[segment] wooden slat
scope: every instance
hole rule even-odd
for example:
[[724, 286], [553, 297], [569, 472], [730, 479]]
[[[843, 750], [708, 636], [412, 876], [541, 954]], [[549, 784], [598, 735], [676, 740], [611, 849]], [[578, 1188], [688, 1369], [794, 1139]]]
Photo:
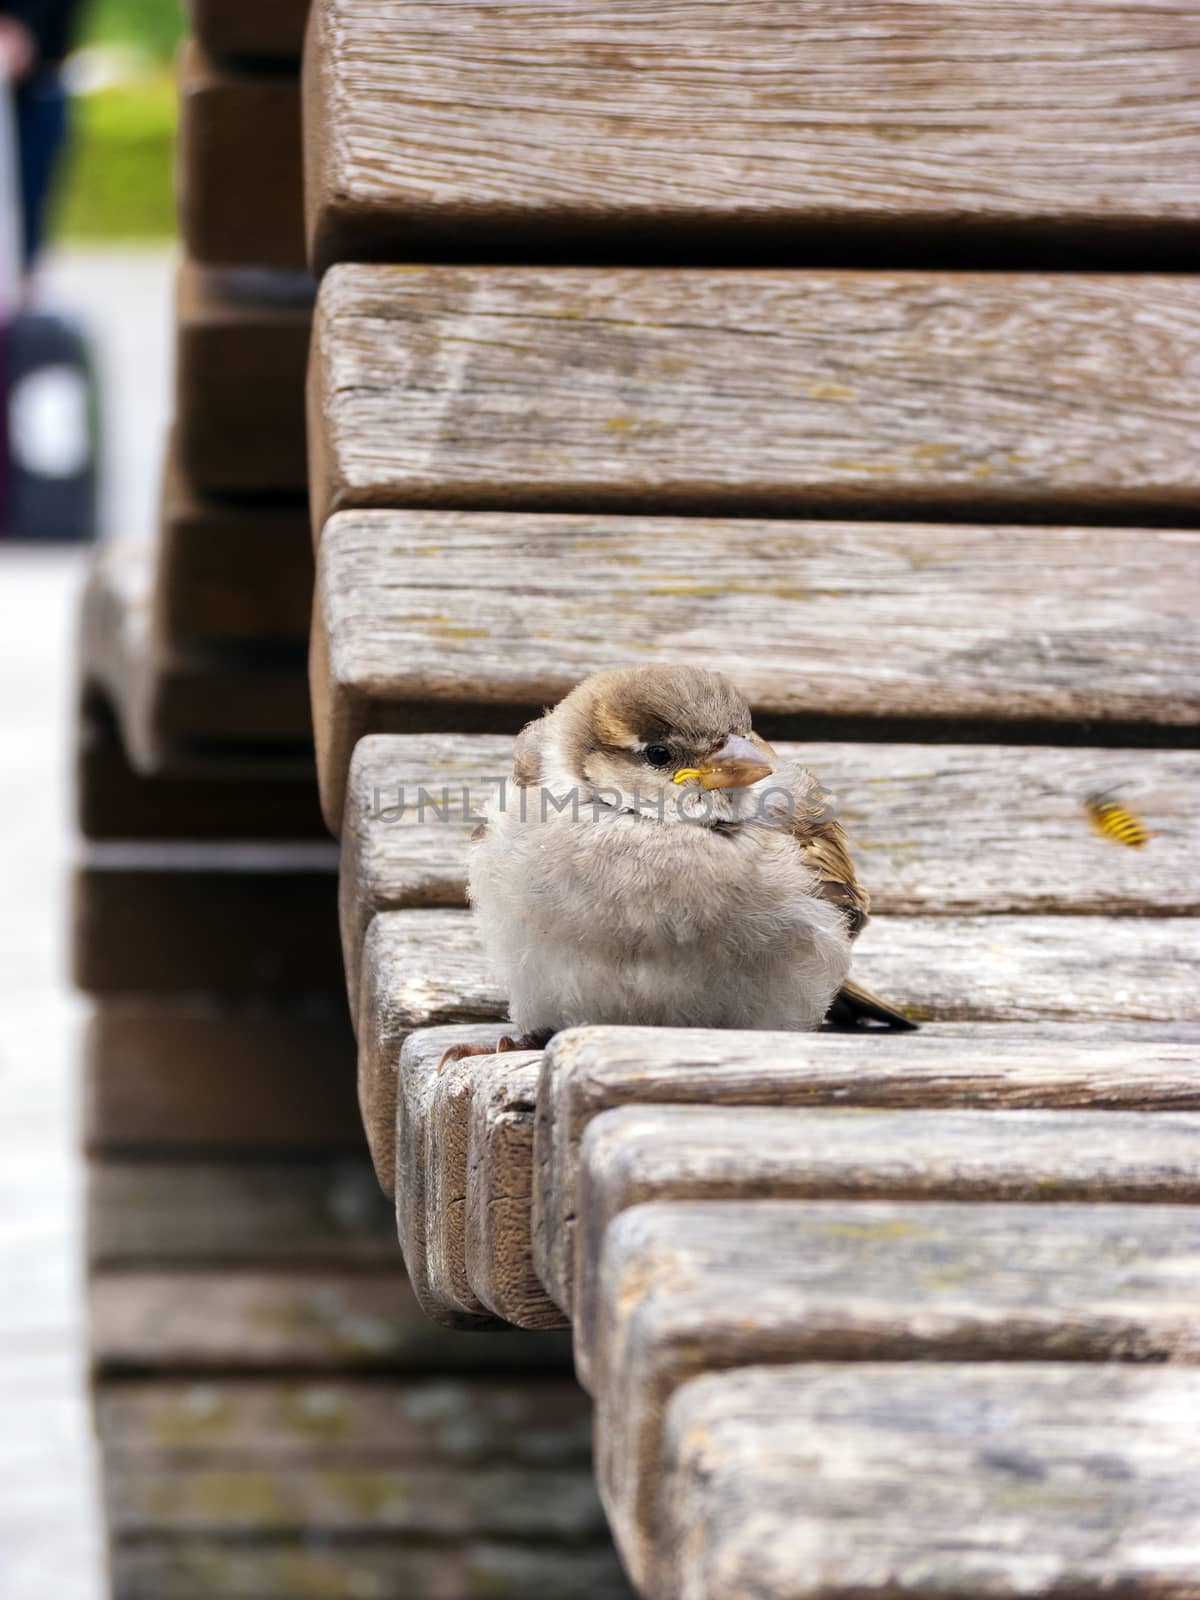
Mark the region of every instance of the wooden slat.
[[609, 1229], [602, 1263], [595, 1373], [598, 1476], [618, 1548], [636, 1587], [647, 1587], [660, 1515], [663, 1417], [673, 1392], [688, 1379], [719, 1368], [814, 1360], [948, 1360], [1197, 1362], [1200, 1349], [1200, 1209], [1177, 1206], [1055, 1205], [761, 1201], [644, 1205], [623, 1213]]
[[187, 0], [193, 30], [201, 46], [210, 56], [237, 60], [299, 63], [310, 0], [256, 0], [250, 5], [244, 0]]
[[122, 744], [116, 716], [101, 694], [87, 693], [80, 709], [75, 771], [76, 820], [84, 838], [96, 841], [177, 839], [182, 840], [226, 839], [230, 840], [326, 838], [328, 834], [319, 810], [314, 768], [308, 775], [233, 777], [191, 771], [187, 776], [137, 773], [131, 765]]
[[329, 1465], [369, 1462], [460, 1464], [465, 1468], [508, 1463], [570, 1467], [589, 1462], [591, 1451], [590, 1402], [570, 1378], [432, 1378], [411, 1379], [311, 1378], [112, 1381], [99, 1386], [95, 1399], [96, 1431], [104, 1451], [131, 1459], [155, 1459], [175, 1467], [217, 1463], [268, 1466], [310, 1455], [319, 1445]]
[[[448, 1045], [461, 1039], [490, 1044], [493, 1025], [455, 1030], [432, 1028], [410, 1034], [400, 1048], [394, 1069], [394, 1113], [388, 1144], [392, 1156], [384, 1173], [378, 1143], [371, 1144], [381, 1185], [395, 1196], [396, 1227], [405, 1263], [416, 1299], [430, 1319], [450, 1329], [495, 1328], [499, 1323], [480, 1302], [465, 1293], [455, 1303], [436, 1291], [431, 1282], [430, 1246], [435, 1223], [434, 1169], [442, 1153], [433, 1147], [432, 1112], [439, 1085], [441, 1059]], [[466, 1146], [460, 1130], [460, 1146]]]
[[463, 1596], [484, 1594], [491, 1600], [574, 1600], [629, 1600], [632, 1593], [610, 1548], [553, 1549], [531, 1548], [510, 1542], [483, 1544], [466, 1541], [434, 1550], [379, 1539], [330, 1544], [317, 1548], [304, 1537], [263, 1546], [199, 1538], [140, 1541], [115, 1546], [109, 1557], [113, 1580], [123, 1600], [276, 1600], [315, 1595], [420, 1596], [422, 1600], [463, 1600]]
[[472, 1473], [415, 1463], [403, 1468], [380, 1465], [324, 1467], [318, 1454], [307, 1466], [298, 1463], [287, 1470], [239, 1467], [166, 1469], [159, 1464], [109, 1460], [105, 1477], [109, 1525], [116, 1538], [223, 1533], [268, 1540], [285, 1536], [344, 1538], [387, 1535], [433, 1542], [472, 1539], [509, 1539], [570, 1545], [601, 1537], [605, 1524], [588, 1467], [550, 1469], [486, 1467]]
[[204, 264], [302, 270], [305, 266], [299, 85], [292, 74], [244, 72], [213, 62], [194, 39], [185, 45], [180, 64], [180, 121], [176, 171], [179, 229], [189, 256]]
[[[435, 1081], [426, 1103], [425, 1134], [427, 1270], [431, 1297], [441, 1306], [469, 1312], [487, 1310], [525, 1327], [566, 1327], [566, 1318], [548, 1299], [533, 1274], [530, 1260], [529, 1207], [533, 1138], [533, 1100], [521, 1107], [519, 1076], [528, 1093], [536, 1087], [541, 1052], [522, 1052], [464, 1060], [434, 1069]], [[483, 1269], [485, 1293], [478, 1292], [471, 1274], [467, 1248], [471, 1207], [479, 1207], [484, 1253], [475, 1263]], [[471, 1166], [487, 1159], [487, 1146], [493, 1137], [508, 1148], [496, 1151], [495, 1167], [471, 1181]], [[498, 1090], [503, 1127], [498, 1129], [485, 1108]], [[398, 1161], [397, 1185], [408, 1182], [407, 1164]], [[423, 1037], [423, 1045], [447, 1037], [444, 1031]], [[500, 1294], [492, 1293], [493, 1269]], [[410, 1101], [408, 1085], [398, 1100]], [[503, 1215], [489, 1215], [498, 1202]]]
[[[1183, 276], [530, 268], [394, 268], [345, 264], [330, 269], [319, 290], [310, 375], [313, 513], [317, 527], [336, 510], [372, 506], [797, 515], [826, 513], [1133, 522], [1195, 515], [1200, 382], [1195, 375], [1200, 284]], [[708, 581], [692, 547], [678, 583]]]
[[582, 1144], [572, 1284], [576, 1368], [585, 1385], [592, 1375], [592, 1336], [598, 1322], [597, 1271], [607, 1227], [621, 1211], [644, 1202], [662, 1200], [844, 1199], [1163, 1202], [1200, 1203], [1200, 1113], [1147, 1116], [1142, 1112], [995, 1110], [737, 1109], [711, 1105], [618, 1109], [594, 1120]]
[[[927, 746], [827, 743], [801, 746], [783, 743], [779, 753], [814, 770], [832, 794], [876, 914], [1046, 913], [1112, 915], [1197, 914], [1200, 898], [1191, 864], [1200, 852], [1200, 757], [1192, 752], [1064, 749], [1030, 746]], [[368, 736], [354, 747], [343, 819], [339, 903], [348, 992], [355, 1005], [363, 941], [371, 919], [377, 911], [466, 903], [466, 845], [477, 818], [512, 769], [512, 740], [490, 734]], [[1157, 836], [1145, 850], [1116, 849], [1087, 824], [1085, 797], [1120, 785], [1119, 800], [1142, 817]]]
[[304, 390], [314, 288], [308, 277], [270, 271], [210, 270], [186, 261], [180, 266], [176, 289], [176, 437], [181, 467], [194, 487], [203, 493], [305, 492], [307, 485]]
[[[1200, 925], [1190, 918], [878, 917], [858, 941], [853, 971], [860, 980], [922, 1020], [991, 1022], [1172, 1021], [1197, 1018], [1194, 972]], [[360, 1104], [380, 1182], [390, 1187], [395, 1164], [396, 1069], [404, 1039], [414, 1030], [443, 1024], [484, 1022], [505, 1016], [505, 1000], [494, 972], [483, 956], [474, 922], [467, 912], [433, 909], [377, 914], [364, 945], [358, 1023]], [[811, 1046], [788, 1036], [788, 1048], [805, 1050]], [[898, 1062], [907, 1044], [892, 1042]]]
[[581, 1214], [579, 1150], [592, 1119], [616, 1107], [659, 1105], [798, 1107], [805, 1106], [1031, 1108], [1151, 1111], [1200, 1110], [1200, 1023], [1056, 1023], [932, 1024], [907, 1037], [766, 1034], [733, 1031], [590, 1028], [560, 1034], [548, 1047], [537, 1096], [532, 1224], [534, 1268], [558, 1304], [571, 1308], [576, 1222]]
[[153, 547], [112, 541], [97, 550], [83, 597], [81, 623], [81, 672], [85, 697], [99, 693], [113, 708], [129, 760], [137, 771], [182, 773], [197, 770], [301, 776], [311, 771], [311, 717], [303, 670], [296, 661], [240, 661], [206, 653], [169, 650], [150, 631], [150, 612], [155, 584]]
[[464, 1245], [467, 1282], [480, 1302], [508, 1322], [527, 1328], [562, 1327], [567, 1321], [536, 1275], [532, 1261], [531, 1214], [534, 1122], [542, 1054], [492, 1057], [490, 1069], [478, 1072], [471, 1098]]
[[302, 1160], [293, 1156], [285, 1161], [93, 1160], [88, 1171], [87, 1228], [88, 1262], [92, 1271], [133, 1266], [251, 1265], [324, 1266], [346, 1269], [392, 1266], [395, 1256], [395, 1230], [391, 1207], [381, 1194], [366, 1157]]
[[281, 845], [266, 842], [242, 847], [227, 844], [93, 845], [75, 875], [73, 890], [73, 968], [76, 985], [93, 994], [177, 992], [265, 995], [316, 990], [329, 994], [340, 991], [343, 979], [336, 927], [336, 879], [327, 846], [318, 843]]
[[520, 1332], [454, 1336], [425, 1317], [399, 1268], [392, 1272], [165, 1270], [110, 1271], [93, 1278], [88, 1291], [92, 1365], [98, 1375], [254, 1374], [410, 1372], [570, 1372], [570, 1348], [561, 1335]]
[[89, 1022], [83, 1049], [84, 1137], [87, 1150], [96, 1155], [168, 1154], [173, 1160], [191, 1154], [358, 1151], [364, 1144], [354, 1085], [354, 1046], [349, 1024], [337, 1005], [272, 1010], [253, 997], [241, 1006], [199, 1000], [109, 1001], [100, 1005]]
[[634, 4], [586, 8], [567, 0], [534, 4], [319, 0], [307, 66], [307, 206], [309, 233], [318, 262], [474, 248], [476, 253], [662, 254], [669, 259], [717, 250], [798, 255], [822, 248], [887, 249], [941, 259], [968, 245], [1039, 250], [1043, 260], [1072, 245], [1104, 256], [1135, 248], [1143, 259], [1192, 239], [1200, 216], [1193, 180], [1200, 153], [1194, 92], [1200, 65], [1186, 0], [1151, 7], [1070, 0], [1050, 13], [1030, 1], [915, 3], [883, 15], [865, 0], [830, 9], [813, 0], [690, 0], [665, 17]]
[[190, 483], [179, 462], [176, 445], [171, 444], [165, 462], [154, 611], [155, 633], [176, 646], [252, 645], [257, 649], [306, 648], [311, 614], [313, 567], [306, 501], [300, 498], [265, 502], [204, 496]]
[[[387, 1193], [393, 1192], [397, 1163], [397, 1075], [406, 1039], [415, 1031], [452, 1023], [460, 1030], [455, 1038], [488, 1040], [505, 1012], [505, 1002], [497, 979], [486, 966], [470, 916], [462, 911], [429, 910], [377, 916], [365, 941], [357, 1029], [358, 1051], [358, 1093], [367, 1137], [378, 1178]], [[476, 1037], [466, 1031], [475, 1023], [487, 1024]]]
[[892, 524], [804, 524], [419, 512], [347, 513], [327, 526], [319, 555], [311, 675], [323, 806], [334, 832], [340, 827], [347, 770], [356, 740], [372, 732], [514, 731], [596, 669], [696, 657], [734, 677], [768, 737], [975, 740], [1020, 744], [1035, 729], [1038, 743], [1122, 744], [1185, 742], [1200, 716], [1197, 655], [1190, 626], [1199, 532], [1105, 529], [1099, 561], [1096, 534], [1081, 529]]
[[665, 1447], [664, 1521], [654, 1563], [689, 1600], [715, 1600], [751, 1592], [765, 1600], [839, 1600], [850, 1595], [900, 1593], [922, 1600], [954, 1594], [1037, 1600], [1066, 1592], [1091, 1600], [1117, 1593], [1144, 1596], [1182, 1595], [1200, 1588], [1200, 1487], [1193, 1448], [1200, 1433], [1200, 1375], [1191, 1370], [1069, 1365], [863, 1365], [754, 1368], [697, 1380], [680, 1390], [669, 1409]]

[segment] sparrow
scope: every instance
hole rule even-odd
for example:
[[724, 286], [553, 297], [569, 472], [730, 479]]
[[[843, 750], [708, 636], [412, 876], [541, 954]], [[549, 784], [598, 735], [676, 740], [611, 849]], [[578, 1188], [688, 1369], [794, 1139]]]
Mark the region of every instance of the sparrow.
[[[868, 1019], [907, 1029], [914, 1023], [848, 979], [852, 942], [868, 920], [869, 897], [856, 878], [843, 831], [831, 813], [830, 797], [809, 771], [782, 760], [754, 730], [748, 703], [729, 678], [692, 666], [656, 665], [596, 672], [517, 737], [512, 773], [471, 838], [468, 892], [487, 951], [504, 979], [515, 1033], [500, 1040], [499, 1049], [540, 1048], [557, 1031], [580, 1024], [619, 1024], [781, 1030], [816, 1029], [834, 1007], [842, 1023]], [[455, 1060], [480, 1048], [463, 1046], [446, 1053]]]

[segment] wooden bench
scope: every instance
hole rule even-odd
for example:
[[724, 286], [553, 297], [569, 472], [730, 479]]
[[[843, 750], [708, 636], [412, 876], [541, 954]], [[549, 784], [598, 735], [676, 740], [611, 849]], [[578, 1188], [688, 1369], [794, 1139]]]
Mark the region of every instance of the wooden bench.
[[97, 549], [83, 598], [80, 655], [84, 702], [99, 694], [113, 709], [128, 760], [139, 773], [232, 772], [253, 775], [307, 776], [311, 771], [311, 719], [303, 672], [294, 659], [253, 661], [231, 655], [172, 648], [154, 634], [152, 623], [156, 577], [154, 549], [143, 545], [108, 542]]
[[706, 1600], [753, 1592], [781, 1600], [822, 1600], [891, 1591], [926, 1600], [952, 1593], [994, 1596], [998, 1599], [1066, 1590], [1092, 1600], [1114, 1593], [1183, 1593], [1197, 1584], [1200, 1513], [1193, 1444], [1200, 1428], [1200, 1376], [1193, 1369], [1120, 1365], [859, 1363], [744, 1368], [685, 1383], [668, 1406], [664, 1445], [663, 1518], [657, 1566], [672, 1576], [668, 1593]]
[[179, 271], [176, 290], [175, 437], [180, 466], [191, 487], [201, 494], [303, 493], [307, 486], [304, 393], [314, 286], [303, 274], [242, 270], [213, 270], [185, 260]]
[[1195, 41], [1185, 0], [1154, 7], [1073, 0], [1051, 12], [1027, 0], [997, 8], [965, 1], [912, 3], [885, 20], [864, 0], [831, 9], [815, 0], [689, 0], [665, 18], [632, 5], [582, 10], [570, 0], [529, 7], [478, 0], [449, 9], [433, 0], [316, 0], [305, 70], [308, 234], [319, 269], [335, 260], [429, 256], [697, 259], [935, 259], [1116, 260], [1138, 265], [1188, 259], [1200, 214], [1193, 181], [1200, 150], [1195, 98]]
[[264, 62], [299, 65], [309, 0], [258, 0], [249, 6], [242, 0], [187, 0], [193, 32], [208, 57], [257, 64]]
[[658, 1203], [636, 1207], [616, 1219], [605, 1239], [594, 1360], [599, 1485], [623, 1560], [640, 1594], [665, 1594], [665, 1575], [655, 1569], [662, 1523], [663, 1417], [673, 1395], [689, 1379], [721, 1368], [838, 1360], [928, 1363], [944, 1361], [1195, 1362], [1200, 1351], [1200, 1302], [1193, 1288], [1200, 1259], [1200, 1210], [1188, 1206], [1059, 1205], [761, 1201], [737, 1203]]
[[[340, 831], [347, 769], [356, 740], [373, 732], [515, 731], [594, 669], [689, 657], [702, 644], [707, 664], [730, 673], [756, 709], [756, 724], [767, 737], [1133, 745], [1192, 743], [1200, 710], [1188, 620], [1198, 535], [1188, 532], [893, 524], [763, 523], [415, 511], [350, 513], [332, 519], [320, 544], [310, 672], [323, 808], [333, 831]], [[1047, 575], [1035, 596], [1027, 588], [1031, 568]]]
[[180, 62], [180, 111], [176, 174], [179, 230], [189, 257], [206, 265], [304, 270], [305, 266], [299, 84], [292, 74], [235, 70], [227, 63], [213, 61], [193, 39], [184, 46]]
[[165, 462], [158, 539], [158, 576], [154, 598], [154, 631], [161, 639], [179, 647], [253, 648], [259, 654], [291, 648], [297, 655], [306, 650], [312, 605], [313, 567], [306, 501], [301, 497], [263, 500], [201, 494], [183, 471], [175, 444], [170, 444]]

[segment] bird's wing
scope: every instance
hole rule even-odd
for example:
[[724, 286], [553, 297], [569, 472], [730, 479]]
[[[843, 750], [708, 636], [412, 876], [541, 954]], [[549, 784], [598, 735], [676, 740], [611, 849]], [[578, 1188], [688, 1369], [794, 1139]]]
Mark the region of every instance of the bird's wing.
[[797, 840], [806, 864], [816, 875], [818, 882], [817, 893], [842, 909], [851, 937], [856, 937], [868, 920], [869, 894], [857, 880], [844, 832], [836, 821], [828, 821], [799, 833]]

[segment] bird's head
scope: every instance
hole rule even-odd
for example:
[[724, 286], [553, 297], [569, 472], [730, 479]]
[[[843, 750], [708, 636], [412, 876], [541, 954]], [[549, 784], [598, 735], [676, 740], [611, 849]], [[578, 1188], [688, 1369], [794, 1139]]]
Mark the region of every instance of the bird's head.
[[594, 790], [618, 794], [628, 808], [676, 816], [686, 792], [708, 791], [705, 808], [709, 816], [733, 815], [732, 794], [771, 776], [776, 761], [769, 745], [753, 732], [748, 704], [734, 685], [719, 673], [689, 666], [655, 666], [602, 671], [581, 682], [559, 705], [552, 719], [558, 769]]

